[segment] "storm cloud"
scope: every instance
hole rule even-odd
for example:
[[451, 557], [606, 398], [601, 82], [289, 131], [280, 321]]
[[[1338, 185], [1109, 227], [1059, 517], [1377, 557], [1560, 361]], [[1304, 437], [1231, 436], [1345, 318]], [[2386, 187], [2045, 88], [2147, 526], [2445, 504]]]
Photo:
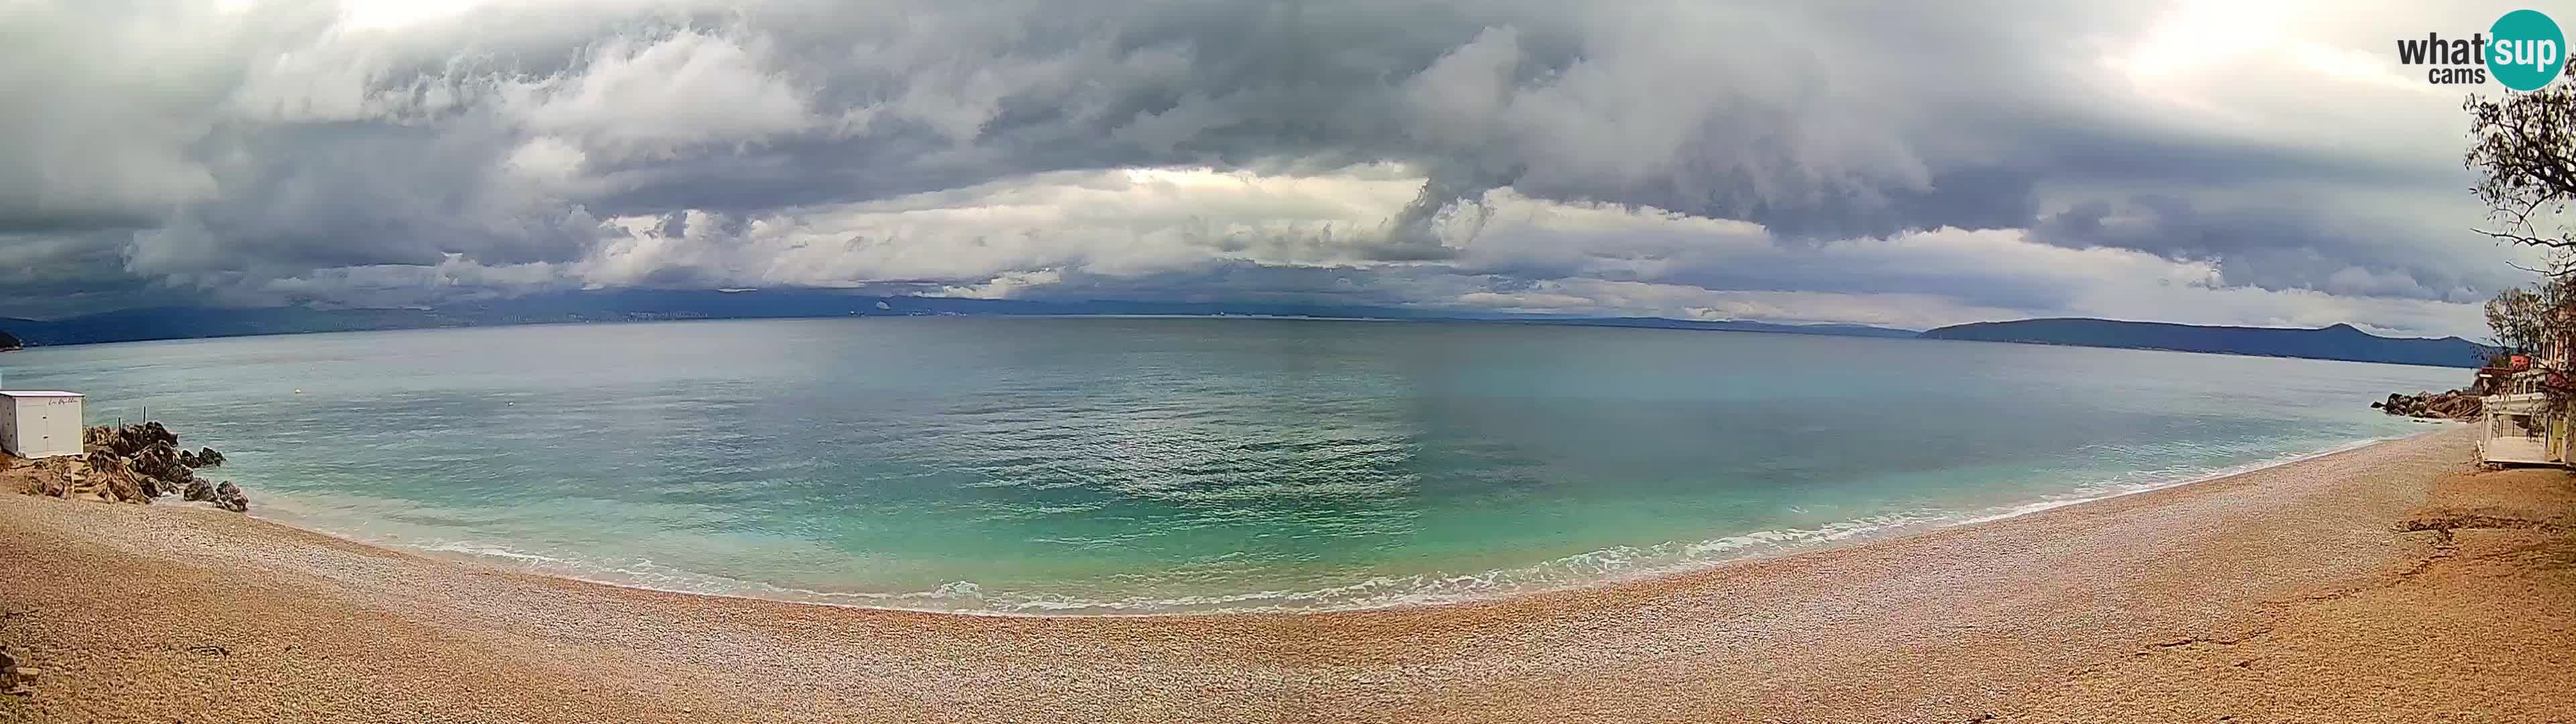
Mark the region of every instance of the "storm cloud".
[[1815, 3], [1220, 0], [1121, 3], [592, 0], [422, 5], [387, 1], [39, 2], [0, 6], [0, 244], [0, 317], [45, 317], [163, 304], [417, 305], [573, 288], [811, 286], [1016, 298], [1330, 301], [1424, 308], [1933, 325], [2041, 314], [2304, 326], [2345, 321], [2402, 333], [2477, 334], [2476, 301], [2527, 279], [2505, 262], [2535, 260], [2468, 231], [2481, 220], [2458, 164], [2461, 92], [2405, 75], [2386, 48], [2393, 38], [2482, 27], [2507, 8], [2173, 3]]

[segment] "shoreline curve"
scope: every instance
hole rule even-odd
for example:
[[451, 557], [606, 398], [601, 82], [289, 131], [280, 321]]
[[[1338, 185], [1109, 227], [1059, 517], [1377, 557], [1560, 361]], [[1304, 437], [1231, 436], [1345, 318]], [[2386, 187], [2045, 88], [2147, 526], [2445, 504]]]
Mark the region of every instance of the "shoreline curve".
[[[2212, 482], [2379, 445], [2435, 434], [2459, 425], [2445, 421], [2425, 421], [2435, 428], [2399, 436], [2357, 439], [2333, 446], [2095, 494], [2042, 500], [1947, 516], [1875, 524], [1854, 519], [1816, 528], [1756, 531], [1696, 541], [1669, 541], [1653, 547], [1723, 546], [1724, 555], [1662, 563], [1584, 579], [1434, 597], [1428, 600], [1387, 600], [1307, 608], [1267, 607], [1114, 611], [953, 609], [880, 604], [873, 600], [934, 597], [963, 582], [951, 582], [934, 591], [891, 593], [817, 591], [676, 568], [674, 574], [717, 580], [775, 594], [650, 585], [639, 581], [514, 565], [493, 559], [534, 559], [579, 566], [579, 562], [518, 551], [505, 545], [450, 543], [421, 546], [378, 540], [254, 513], [248, 517], [281, 527], [420, 558], [498, 569], [509, 573], [641, 591], [877, 611], [980, 617], [1096, 618], [1148, 618], [1271, 615], [1301, 616], [1470, 605], [1546, 593], [1622, 586], [1709, 572], [1744, 563], [1793, 557], [1882, 542], [1948, 529], [1980, 525], [2136, 495]], [[1316, 594], [1374, 585], [1382, 579], [1369, 579], [1311, 591], [1261, 591], [1205, 596], [1224, 601], [1311, 597]], [[1404, 577], [1418, 579], [1440, 576], [1453, 579], [1509, 575], [1615, 551], [1604, 549], [1550, 559], [1527, 566], [1465, 574], [1438, 572]], [[1161, 601], [1066, 602], [1060, 608], [1110, 608]], [[1758, 549], [1764, 542], [1731, 543], [1736, 539], [1784, 537], [1790, 541]], [[495, 553], [460, 549], [470, 545], [492, 548]], [[1035, 602], [1032, 606], [1046, 609], [1053, 602]], [[871, 601], [837, 601], [833, 598], [859, 598]]]

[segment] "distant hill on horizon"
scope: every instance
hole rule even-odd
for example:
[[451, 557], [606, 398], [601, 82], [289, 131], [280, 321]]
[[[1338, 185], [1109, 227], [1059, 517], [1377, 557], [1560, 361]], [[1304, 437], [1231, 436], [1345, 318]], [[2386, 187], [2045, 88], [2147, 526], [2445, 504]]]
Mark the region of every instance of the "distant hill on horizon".
[[646, 290], [628, 289], [549, 293], [508, 299], [419, 308], [314, 309], [307, 307], [234, 308], [180, 307], [117, 310], [54, 320], [0, 319], [0, 332], [12, 332], [30, 346], [41, 346], [278, 334], [566, 323], [706, 319], [760, 319], [945, 315], [986, 316], [1259, 316], [1431, 321], [1474, 321], [1579, 326], [1678, 329], [1908, 338], [1916, 331], [1847, 324], [1802, 325], [1743, 321], [1702, 321], [1639, 317], [1605, 318], [1531, 314], [1457, 312], [1380, 307], [1248, 302], [1042, 301], [863, 295], [823, 289], [739, 290]]
[[1921, 332], [1920, 338], [2161, 350], [2456, 367], [2478, 367], [2500, 349], [2454, 336], [2440, 339], [2379, 337], [2343, 323], [2315, 329], [2217, 326], [2079, 318], [2046, 318], [1956, 325]]

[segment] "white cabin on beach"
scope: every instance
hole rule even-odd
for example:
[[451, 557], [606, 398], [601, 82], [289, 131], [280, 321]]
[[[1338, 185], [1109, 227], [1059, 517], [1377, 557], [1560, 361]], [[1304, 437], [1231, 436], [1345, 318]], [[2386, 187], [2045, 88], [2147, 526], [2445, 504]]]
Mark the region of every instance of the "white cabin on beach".
[[16, 457], [32, 459], [83, 454], [83, 416], [84, 396], [78, 393], [55, 391], [0, 391], [0, 449]]

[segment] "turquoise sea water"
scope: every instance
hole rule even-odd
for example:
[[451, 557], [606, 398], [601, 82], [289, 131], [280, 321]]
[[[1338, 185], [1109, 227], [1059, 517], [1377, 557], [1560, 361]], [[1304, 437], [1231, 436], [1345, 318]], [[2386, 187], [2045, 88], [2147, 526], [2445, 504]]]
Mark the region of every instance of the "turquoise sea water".
[[149, 415], [231, 460], [214, 475], [243, 483], [260, 515], [368, 541], [594, 580], [679, 590], [928, 610], [1031, 613], [1126, 613], [1347, 608], [1467, 599], [1644, 574], [2139, 490], [2428, 429], [2365, 407], [2389, 392], [2458, 387], [2467, 371], [2372, 364], [1981, 343], [1550, 326], [1244, 319], [874, 318], [547, 326], [285, 336], [44, 348], [0, 356], [8, 386], [85, 391], [93, 424]]

